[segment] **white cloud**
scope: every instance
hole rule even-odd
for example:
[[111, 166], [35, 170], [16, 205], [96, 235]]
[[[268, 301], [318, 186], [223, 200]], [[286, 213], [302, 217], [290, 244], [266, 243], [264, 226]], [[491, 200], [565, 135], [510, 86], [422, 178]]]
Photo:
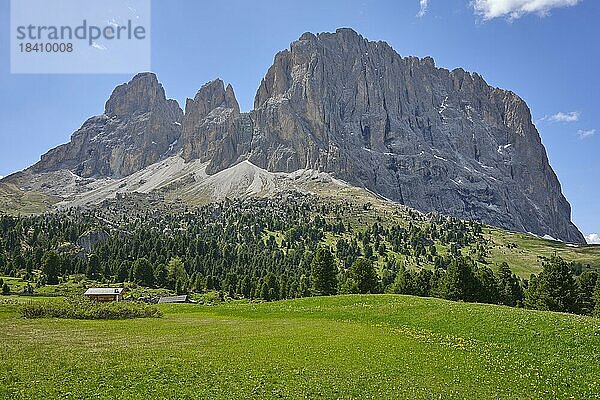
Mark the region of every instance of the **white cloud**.
[[427, 12], [428, 8], [428, 4], [429, 0], [420, 0], [420, 10], [417, 15], [419, 18], [424, 16]]
[[471, 4], [476, 14], [487, 20], [500, 17], [505, 17], [511, 19], [517, 19], [526, 14], [532, 13], [536, 13], [542, 16], [548, 15], [551, 10], [555, 8], [574, 6], [578, 4], [581, 0], [472, 0]]
[[588, 244], [600, 244], [600, 235], [596, 233], [592, 233], [590, 234], [585, 236], [585, 238]]
[[101, 45], [94, 41], [92, 43], [92, 47], [93, 47], [99, 50], [106, 50], [107, 48], [105, 46]]
[[577, 111], [572, 112], [559, 112], [550, 116], [546, 115], [538, 120], [537, 119], [536, 123], [545, 122], [555, 123], [560, 122], [578, 122], [581, 116], [581, 112]]
[[590, 129], [588, 130], [580, 130], [577, 132], [578, 136], [582, 139], [588, 138], [593, 136], [596, 135], [596, 129]]
[[546, 118], [550, 122], [578, 122], [581, 115], [581, 113], [577, 111], [573, 111], [575, 112], [569, 112], [565, 113], [563, 112], [559, 112], [548, 117]]

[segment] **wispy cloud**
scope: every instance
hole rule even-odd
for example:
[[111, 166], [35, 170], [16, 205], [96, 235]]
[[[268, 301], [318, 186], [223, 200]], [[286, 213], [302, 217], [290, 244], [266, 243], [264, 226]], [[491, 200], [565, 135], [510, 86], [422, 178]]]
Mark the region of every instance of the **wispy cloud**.
[[474, 9], [475, 13], [485, 20], [489, 20], [500, 17], [504, 17], [510, 19], [517, 19], [527, 14], [535, 13], [541, 16], [547, 16], [551, 10], [557, 8], [574, 6], [581, 2], [581, 0], [472, 0], [471, 4]]
[[588, 244], [600, 244], [600, 235], [596, 233], [592, 233], [590, 234], [585, 236], [585, 238]]
[[420, 5], [420, 9], [418, 13], [417, 12], [417, 17], [421, 18], [422, 17], [427, 13], [429, 0], [421, 0], [419, 1]]
[[578, 136], [582, 139], [585, 139], [593, 136], [596, 135], [596, 129], [590, 129], [588, 130], [580, 130], [577, 132]]
[[101, 45], [94, 41], [92, 43], [92, 47], [93, 47], [99, 50], [107, 50], [107, 48], [105, 46]]
[[577, 111], [571, 112], [559, 112], [550, 116], [546, 115], [538, 121], [543, 122], [549, 122], [553, 123], [560, 122], [578, 122], [581, 116], [581, 112]]

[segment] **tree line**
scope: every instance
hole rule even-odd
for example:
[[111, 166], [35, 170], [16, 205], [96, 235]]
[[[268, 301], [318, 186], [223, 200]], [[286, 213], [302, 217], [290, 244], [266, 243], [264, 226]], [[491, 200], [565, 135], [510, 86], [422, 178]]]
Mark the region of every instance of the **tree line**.
[[134, 282], [142, 286], [167, 288], [179, 293], [221, 291], [231, 297], [273, 300], [319, 295], [354, 293], [396, 293], [436, 297], [452, 300], [480, 302], [586, 314], [592, 314], [598, 307], [598, 277], [594, 271], [586, 271], [575, 277], [575, 267], [556, 256], [544, 261], [542, 273], [527, 280], [518, 278], [504, 262], [495, 272], [483, 262], [486, 254], [481, 224], [437, 216], [430, 218], [411, 212], [405, 224], [384, 223], [380, 217], [371, 222], [353, 221], [348, 216], [357, 212], [342, 205], [320, 204], [309, 196], [299, 195], [291, 198], [230, 200], [177, 213], [167, 213], [141, 209], [110, 213], [106, 210], [68, 210], [60, 213], [28, 217], [0, 217], [0, 271], [6, 275], [38, 280], [35, 284], [57, 284], [74, 274], [85, 274], [88, 278], [107, 283]]

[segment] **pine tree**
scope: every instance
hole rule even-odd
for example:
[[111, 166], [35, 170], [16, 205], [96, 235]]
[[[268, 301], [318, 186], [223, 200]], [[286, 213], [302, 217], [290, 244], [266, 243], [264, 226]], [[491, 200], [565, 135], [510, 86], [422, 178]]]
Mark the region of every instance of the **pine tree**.
[[122, 261], [119, 265], [117, 272], [116, 278], [116, 282], [125, 282], [128, 278], [130, 271], [130, 264], [126, 261]]
[[584, 315], [592, 315], [594, 311], [595, 305], [594, 295], [594, 291], [598, 281], [598, 276], [597, 272], [593, 271], [584, 271], [577, 279], [577, 284], [579, 292], [578, 304], [579, 312]]
[[149, 287], [153, 285], [154, 278], [153, 269], [152, 263], [146, 258], [140, 258], [133, 263], [132, 273], [133, 275], [133, 280], [137, 283], [143, 286]]
[[358, 294], [359, 290], [357, 282], [355, 281], [353, 277], [346, 275], [343, 279], [339, 291], [339, 293], [344, 294]]
[[157, 287], [166, 287], [168, 282], [168, 271], [167, 267], [163, 264], [160, 264], [155, 267], [154, 272], [154, 282]]
[[485, 266], [478, 266], [475, 271], [475, 276], [477, 281], [473, 300], [479, 302], [492, 304], [496, 304], [500, 303], [500, 293], [498, 280], [491, 269]]
[[58, 255], [55, 251], [49, 251], [44, 254], [42, 261], [42, 271], [46, 277], [46, 283], [50, 285], [58, 285], [58, 275], [60, 268], [60, 259]]
[[88, 260], [86, 272], [86, 276], [90, 279], [98, 279], [99, 277], [100, 265], [100, 261], [99, 257], [95, 254], [91, 254], [88, 258]]
[[595, 303], [595, 306], [593, 315], [600, 318], [600, 277], [598, 280], [597, 278], [596, 286], [594, 292], [593, 298]]
[[553, 255], [549, 261], [543, 264], [543, 269], [535, 281], [535, 283], [528, 288], [527, 299], [527, 306], [541, 310], [578, 313], [577, 301], [578, 303], [578, 289], [574, 278], [567, 262], [557, 255]]
[[267, 280], [263, 280], [260, 291], [260, 296], [263, 300], [268, 301], [270, 300], [269, 293], [270, 295], [270, 292], [268, 284], [266, 281]]
[[414, 290], [415, 288], [414, 294], [418, 296], [422, 296], [426, 297], [431, 295], [431, 286], [432, 272], [428, 270], [422, 268], [414, 277]]
[[244, 276], [240, 284], [240, 292], [246, 299], [251, 298], [251, 285], [250, 280], [248, 276]]
[[391, 289], [392, 293], [403, 294], [414, 294], [414, 281], [412, 272], [406, 269], [404, 265], [402, 265], [399, 270], [397, 274], [394, 282]]
[[184, 266], [183, 261], [179, 257], [175, 257], [170, 260], [167, 266], [169, 281], [172, 282], [174, 288], [178, 294], [182, 294], [186, 292], [189, 284], [189, 278]]
[[499, 266], [498, 277], [498, 283], [500, 299], [500, 303], [509, 306], [515, 306], [522, 305], [523, 299], [523, 292], [517, 276], [513, 274], [509, 266], [505, 261]]
[[[200, 273], [197, 273], [194, 281], [194, 285], [193, 289], [197, 292], [204, 292], [206, 288], [205, 283], [205, 281], [203, 277]], [[166, 269], [165, 267], [165, 271], [166, 273]]]
[[447, 269], [442, 288], [442, 296], [447, 299], [452, 300], [473, 301], [476, 290], [476, 280], [470, 261], [464, 258], [459, 256], [458, 257], [454, 257]]
[[315, 295], [334, 295], [337, 291], [337, 270], [334, 259], [330, 251], [324, 247], [320, 247], [317, 251], [311, 263], [311, 282], [312, 290]]
[[303, 273], [300, 277], [299, 281], [297, 297], [306, 297], [310, 296], [310, 282], [308, 277], [304, 274]]
[[356, 282], [359, 293], [363, 294], [370, 293], [378, 293], [378, 285], [379, 287], [378, 277], [372, 262], [368, 259], [360, 257], [352, 265], [349, 272], [352, 279]]

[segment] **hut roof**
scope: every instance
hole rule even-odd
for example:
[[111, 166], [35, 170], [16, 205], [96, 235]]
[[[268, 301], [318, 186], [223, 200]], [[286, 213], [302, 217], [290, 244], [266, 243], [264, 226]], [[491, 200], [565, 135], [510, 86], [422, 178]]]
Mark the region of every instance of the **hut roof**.
[[85, 295], [121, 295], [125, 292], [125, 288], [90, 288], [86, 290]]
[[188, 296], [186, 295], [180, 295], [178, 296], [162, 297], [159, 299], [159, 303], [178, 303], [187, 302], [188, 300]]

